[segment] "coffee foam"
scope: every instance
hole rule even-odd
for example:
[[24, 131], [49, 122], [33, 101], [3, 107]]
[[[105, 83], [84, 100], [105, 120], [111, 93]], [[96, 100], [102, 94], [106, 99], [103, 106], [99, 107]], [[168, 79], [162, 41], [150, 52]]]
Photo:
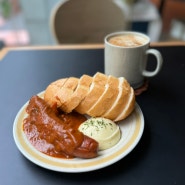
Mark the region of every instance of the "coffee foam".
[[130, 47], [135, 47], [143, 45], [147, 42], [147, 39], [141, 36], [130, 34], [126, 34], [128, 35], [121, 35], [112, 37], [107, 41], [110, 43], [117, 46]]

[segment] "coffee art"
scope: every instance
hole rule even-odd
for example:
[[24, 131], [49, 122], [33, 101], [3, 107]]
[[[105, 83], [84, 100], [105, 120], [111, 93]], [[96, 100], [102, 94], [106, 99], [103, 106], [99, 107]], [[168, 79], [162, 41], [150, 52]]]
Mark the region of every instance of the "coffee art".
[[146, 43], [147, 43], [147, 39], [143, 37], [136, 35], [132, 34], [129, 34], [125, 35], [120, 35], [112, 37], [109, 39], [109, 43], [110, 43], [117, 46], [128, 47], [135, 47], [143, 45]]
[[[107, 35], [104, 40], [105, 45], [104, 56], [104, 60], [105, 74], [110, 75], [117, 77], [124, 77], [131, 85], [135, 89], [140, 88], [144, 84], [144, 80], [149, 77], [152, 77], [158, 74], [162, 66], [163, 60], [160, 52], [155, 49], [149, 48], [150, 44], [150, 39], [147, 35], [138, 32], [128, 31], [123, 31], [121, 32], [115, 32]], [[148, 59], [148, 55], [153, 55], [156, 59], [156, 65], [155, 69], [151, 70], [147, 70], [148, 63], [150, 62]]]

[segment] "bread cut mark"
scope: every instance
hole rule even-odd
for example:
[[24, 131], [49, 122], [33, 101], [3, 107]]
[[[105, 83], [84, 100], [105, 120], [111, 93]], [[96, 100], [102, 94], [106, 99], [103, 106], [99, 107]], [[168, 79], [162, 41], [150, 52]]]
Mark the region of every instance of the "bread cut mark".
[[69, 77], [71, 78], [68, 78], [64, 85], [63, 84], [62, 88], [58, 90], [55, 96], [57, 100], [58, 99], [60, 102], [60, 106], [59, 106], [62, 110], [62, 105], [73, 93], [76, 88], [78, 84], [78, 80], [80, 79], [73, 77]]
[[81, 76], [79, 80], [79, 84], [81, 85], [89, 88], [91, 83], [92, 83], [93, 80], [91, 76], [87, 75], [86, 76], [85, 74]]
[[107, 82], [108, 78], [108, 76], [102, 73], [98, 72], [93, 76], [93, 79], [94, 83], [101, 86], [105, 86]]
[[127, 100], [128, 101], [130, 90], [130, 86], [126, 80], [124, 79], [126, 78], [120, 77], [119, 80], [119, 93], [116, 100], [115, 101], [111, 108], [104, 113], [103, 116], [103, 117], [113, 120], [117, 117], [126, 105]]
[[98, 72], [99, 73], [97, 73], [93, 76], [93, 80], [90, 86], [89, 92], [88, 92], [86, 96], [75, 109], [78, 112], [82, 114], [87, 114], [88, 111], [94, 104], [102, 94], [104, 92], [108, 77], [107, 76], [103, 74]]
[[86, 96], [75, 109], [78, 112], [82, 114], [86, 114], [87, 112], [91, 107], [91, 105], [92, 107], [95, 101], [96, 103], [97, 97], [97, 96], [101, 96], [102, 92], [103, 94], [104, 88], [104, 87], [98, 85], [93, 82], [92, 83], [90, 87], [90, 89], [87, 95]]
[[65, 102], [61, 105], [61, 109], [66, 112], [68, 113], [73, 111], [85, 97], [89, 91], [91, 83], [92, 83], [92, 77], [87, 75], [82, 75], [78, 82], [78, 84], [76, 88], [71, 95], [71, 96], [68, 97]]
[[123, 110], [117, 117], [114, 121], [116, 122], [122, 120], [128, 116], [134, 109], [135, 105], [135, 96], [133, 88], [131, 88], [131, 92], [130, 94], [129, 92], [130, 96], [126, 105]]
[[51, 85], [56, 86], [60, 88], [63, 86], [68, 78], [63, 78], [59, 79], [51, 83]]
[[109, 77], [108, 75], [108, 80], [106, 86], [105, 84], [105, 89], [101, 96], [100, 97], [91, 108], [87, 113], [89, 115], [93, 117], [99, 117], [103, 115], [107, 110], [111, 108], [117, 97], [119, 92], [118, 85], [119, 87], [119, 82], [118, 78], [116, 78], [110, 75]]
[[60, 79], [53, 82], [46, 88], [44, 95], [44, 99], [51, 107], [56, 104], [57, 104], [58, 108], [60, 106], [60, 102], [56, 97], [57, 92], [60, 90], [67, 80], [67, 78], [62, 78], [64, 79]]

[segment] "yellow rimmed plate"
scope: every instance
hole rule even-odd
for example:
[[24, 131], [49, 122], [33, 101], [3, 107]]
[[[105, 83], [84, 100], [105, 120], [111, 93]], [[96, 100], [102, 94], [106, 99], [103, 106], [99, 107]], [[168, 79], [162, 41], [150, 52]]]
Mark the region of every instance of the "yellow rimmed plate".
[[[118, 161], [123, 158], [134, 149], [134, 148], [138, 143], [143, 133], [144, 127], [144, 119], [143, 114], [138, 104], [136, 102], [135, 109], [129, 117], [124, 120], [119, 122], [120, 127], [122, 135], [120, 141], [113, 147], [109, 149], [103, 151], [99, 151], [98, 157], [91, 159], [82, 159], [78, 158], [70, 159], [64, 159], [52, 157], [44, 154], [38, 151], [30, 144], [25, 135], [23, 131], [23, 120], [27, 115], [25, 110], [29, 102], [26, 102], [18, 112], [14, 121], [13, 128], [13, 136], [16, 144], [21, 153], [28, 159], [32, 162], [44, 168], [49, 169], [54, 171], [74, 173], [91, 171], [103, 168], [112, 164]], [[44, 92], [37, 94], [42, 97]]]

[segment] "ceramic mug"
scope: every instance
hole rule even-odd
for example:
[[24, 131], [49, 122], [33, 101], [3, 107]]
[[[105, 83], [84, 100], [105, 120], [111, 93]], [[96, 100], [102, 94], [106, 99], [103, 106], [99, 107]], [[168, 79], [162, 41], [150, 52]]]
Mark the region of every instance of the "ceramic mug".
[[[158, 73], [161, 69], [163, 61], [162, 55], [161, 54], [158, 50], [154, 49], [149, 49], [150, 42], [150, 38], [146, 35], [138, 32], [128, 31], [124, 31], [122, 32], [118, 32], [112, 33], [106, 36], [104, 42], [105, 44], [104, 57], [105, 74], [110, 75], [112, 75], [118, 77], [125, 77], [130, 84], [134, 89], [138, 88], [143, 85], [144, 81], [145, 78], [152, 77], [158, 74]], [[153, 71], [149, 71], [145, 68], [147, 68], [147, 62], [149, 62], [146, 57], [150, 54], [156, 56], [156, 67]]]

